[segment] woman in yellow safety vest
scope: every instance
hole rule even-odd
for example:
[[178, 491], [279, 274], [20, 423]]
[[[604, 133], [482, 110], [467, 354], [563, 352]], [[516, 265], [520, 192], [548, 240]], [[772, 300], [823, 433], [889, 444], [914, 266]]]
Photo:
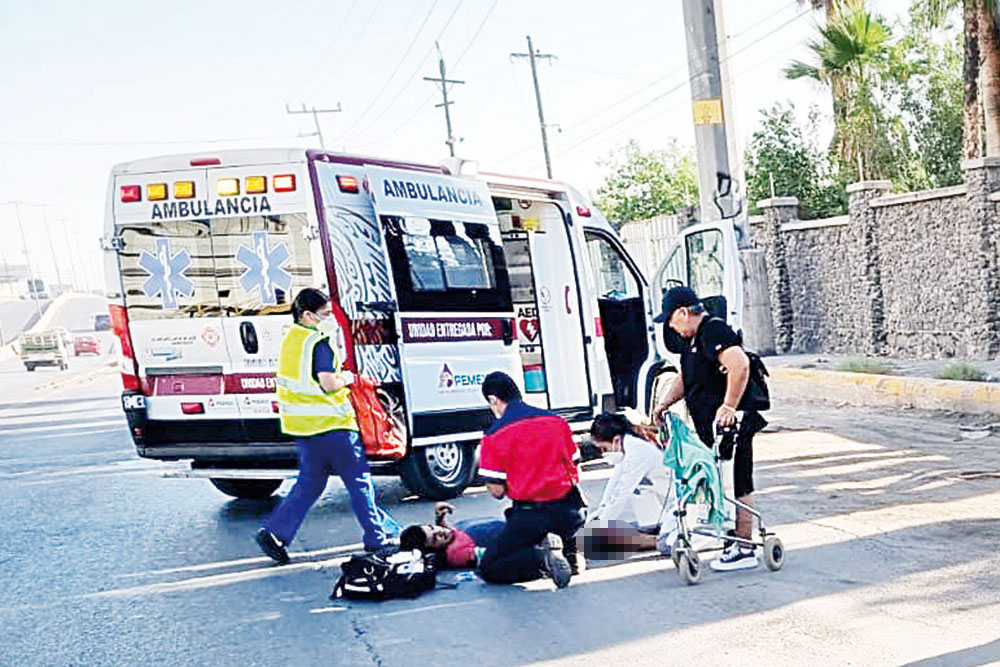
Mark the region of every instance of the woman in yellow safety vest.
[[353, 510], [364, 531], [364, 548], [369, 551], [377, 551], [388, 545], [392, 536], [398, 535], [401, 527], [376, 501], [374, 489], [350, 396], [349, 386], [354, 382], [353, 372], [342, 368], [342, 361], [330, 339], [340, 329], [332, 314], [330, 299], [320, 290], [306, 288], [299, 292], [292, 305], [294, 323], [283, 339], [279, 354], [277, 380], [279, 410], [282, 432], [296, 438], [300, 471], [296, 482], [289, 495], [258, 531], [256, 540], [263, 552], [280, 563], [288, 563], [287, 545], [291, 542], [308, 511], [325, 489], [329, 474], [338, 475], [347, 489]]

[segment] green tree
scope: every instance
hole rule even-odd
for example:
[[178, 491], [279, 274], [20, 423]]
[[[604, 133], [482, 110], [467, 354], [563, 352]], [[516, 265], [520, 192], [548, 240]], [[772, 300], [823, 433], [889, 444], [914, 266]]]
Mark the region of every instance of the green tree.
[[891, 42], [891, 32], [883, 19], [869, 12], [861, 0], [843, 0], [837, 4], [838, 12], [829, 16], [825, 26], [817, 26], [818, 36], [807, 45], [814, 55], [810, 62], [795, 61], [784, 71], [789, 79], [810, 78], [829, 87], [832, 94], [835, 131], [833, 145], [842, 162], [841, 166], [854, 180], [865, 178], [891, 178], [898, 175], [907, 145], [904, 129], [899, 119], [885, 105], [879, 94], [882, 83], [891, 71], [894, 51]]
[[692, 153], [679, 147], [675, 139], [665, 149], [644, 151], [635, 140], [631, 140], [597, 163], [607, 171], [604, 182], [598, 189], [595, 204], [616, 227], [625, 222], [650, 218], [659, 215], [673, 213], [684, 206], [695, 205], [698, 200], [697, 169]]
[[806, 219], [824, 218], [844, 214], [847, 209], [846, 190], [827, 154], [816, 141], [819, 112], [814, 107], [810, 111], [808, 124], [804, 127], [798, 121], [793, 103], [789, 102], [785, 105], [777, 104], [770, 109], [760, 111], [763, 117], [757, 130], [753, 133], [745, 154], [745, 166], [750, 213], [756, 213], [756, 202], [771, 196], [772, 190], [776, 196], [797, 196], [800, 202], [800, 214]]

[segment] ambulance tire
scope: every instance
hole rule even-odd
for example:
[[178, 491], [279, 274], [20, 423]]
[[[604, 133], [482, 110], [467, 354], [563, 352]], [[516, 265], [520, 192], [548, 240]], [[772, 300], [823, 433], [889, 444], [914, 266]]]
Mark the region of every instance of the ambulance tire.
[[31, 372], [35, 371], [35, 365], [31, 364], [27, 364], [25, 365], [27, 372]]
[[211, 482], [218, 490], [227, 495], [240, 499], [267, 499], [275, 492], [282, 483], [281, 479], [238, 479], [210, 478]]
[[459, 442], [413, 447], [399, 465], [400, 476], [405, 486], [413, 493], [422, 497], [434, 500], [447, 500], [459, 496], [475, 478], [478, 467], [476, 442]]

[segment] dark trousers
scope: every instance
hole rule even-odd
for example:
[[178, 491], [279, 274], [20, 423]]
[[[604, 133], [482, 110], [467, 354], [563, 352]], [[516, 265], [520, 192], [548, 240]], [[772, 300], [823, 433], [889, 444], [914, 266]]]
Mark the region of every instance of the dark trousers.
[[543, 577], [542, 563], [536, 548], [539, 542], [549, 533], [559, 534], [564, 544], [564, 552], [572, 564], [576, 560], [575, 534], [585, 522], [584, 504], [578, 490], [574, 488], [567, 496], [560, 500], [542, 503], [521, 503], [517, 501], [505, 512], [506, 524], [493, 545], [488, 546], [480, 562], [479, 571], [483, 579], [492, 583], [508, 584], [535, 580]]
[[364, 546], [376, 549], [385, 542], [388, 534], [397, 534], [401, 527], [376, 501], [375, 492], [361, 439], [357, 431], [336, 430], [324, 433], [296, 439], [300, 470], [296, 483], [289, 494], [263, 525], [286, 545], [292, 541], [308, 511], [323, 492], [331, 474], [340, 477], [349, 495], [353, 511], [364, 532]]

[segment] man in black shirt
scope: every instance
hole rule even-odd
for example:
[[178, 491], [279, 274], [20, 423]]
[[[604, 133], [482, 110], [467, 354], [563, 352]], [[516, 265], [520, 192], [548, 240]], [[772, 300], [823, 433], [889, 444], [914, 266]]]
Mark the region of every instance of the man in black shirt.
[[[662, 313], [655, 320], [670, 328], [683, 339], [680, 373], [654, 408], [651, 417], [658, 424], [663, 414], [672, 405], [684, 397], [699, 437], [710, 447], [714, 440], [716, 427], [733, 426], [749, 379], [750, 361], [740, 344], [740, 336], [723, 320], [709, 315], [695, 293], [690, 288], [681, 286], [670, 289], [664, 296]], [[752, 437], [767, 424], [757, 411], [745, 411], [736, 438], [734, 457], [734, 489], [737, 500], [749, 506], [753, 506]], [[714, 570], [735, 570], [757, 567], [758, 560], [753, 547], [731, 543], [711, 565]], [[752, 536], [752, 515], [738, 506], [735, 535], [748, 539]]]

